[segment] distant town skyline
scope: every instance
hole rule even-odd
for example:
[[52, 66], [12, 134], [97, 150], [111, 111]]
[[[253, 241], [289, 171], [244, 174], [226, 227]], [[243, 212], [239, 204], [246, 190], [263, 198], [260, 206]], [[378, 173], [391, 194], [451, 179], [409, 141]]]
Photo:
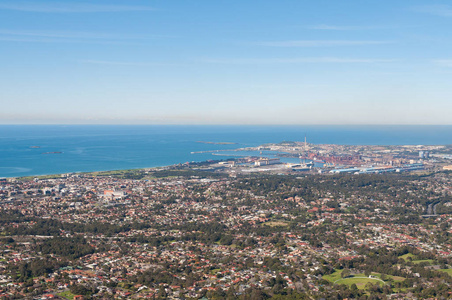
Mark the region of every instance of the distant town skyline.
[[3, 0], [0, 4], [0, 97], [1, 101], [0, 124], [263, 124], [267, 125], [318, 124], [452, 124], [452, 39], [449, 34], [452, 23], [452, 4], [448, 1], [405, 0], [395, 1], [296, 1], [156, 1], [152, 0], [104, 1], [27, 1]]

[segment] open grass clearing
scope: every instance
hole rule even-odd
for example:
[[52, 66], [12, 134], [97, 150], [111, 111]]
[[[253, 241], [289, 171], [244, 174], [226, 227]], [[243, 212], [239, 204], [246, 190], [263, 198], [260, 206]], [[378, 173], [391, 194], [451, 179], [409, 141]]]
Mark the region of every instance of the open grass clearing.
[[415, 259], [415, 255], [411, 254], [412, 253], [408, 253], [399, 257], [406, 261], [408, 261], [409, 256], [410, 257], [412, 261], [413, 260]]
[[[387, 279], [384, 281], [389, 281], [387, 280], [391, 279], [395, 282], [401, 282], [405, 280], [406, 278], [400, 276], [396, 276], [385, 274], [384, 275]], [[381, 279], [382, 275], [381, 273], [372, 272], [371, 275], [376, 277], [380, 279]], [[361, 276], [361, 275], [365, 276], [364, 274], [360, 274], [356, 276]]]
[[269, 221], [262, 224], [265, 225], [272, 227], [284, 227], [289, 225], [289, 223], [284, 221]]
[[364, 289], [366, 284], [369, 283], [382, 285], [385, 284], [381, 279], [377, 278], [362, 277], [358, 277], [352, 276], [354, 277], [349, 277], [337, 280], [334, 284], [344, 284], [348, 286], [352, 286], [350, 285], [355, 284], [360, 289]]
[[[335, 272], [329, 275], [324, 275], [322, 278], [335, 284], [344, 284], [350, 286], [355, 283], [359, 289], [364, 289], [366, 284], [370, 282], [373, 284], [377, 283], [381, 285], [388, 284], [388, 282], [381, 279], [382, 274], [374, 272], [370, 273], [372, 277], [369, 277], [364, 274], [355, 274], [350, 276], [346, 278], [341, 278], [342, 270], [336, 270]], [[400, 282], [405, 280], [404, 277], [388, 275], [385, 274], [386, 278], [391, 279], [396, 282]]]
[[428, 259], [424, 260], [415, 260], [411, 261], [415, 264], [426, 263], [429, 265], [430, 265], [434, 264], [434, 260]]
[[408, 258], [411, 258], [412, 263], [417, 264], [423, 263], [427, 263], [427, 264], [431, 265], [435, 263], [434, 260], [428, 259], [423, 259], [425, 260], [420, 259], [416, 259], [418, 258], [414, 255], [410, 253], [408, 253], [399, 257], [403, 259], [407, 262], [411, 260]]
[[331, 282], [335, 282], [337, 280], [341, 279], [341, 276], [342, 270], [336, 270], [335, 272], [329, 275], [324, 275], [322, 278], [326, 280]]
[[406, 278], [398, 276], [386, 275], [389, 279], [390, 278], [395, 282], [401, 282], [405, 280]]
[[75, 295], [69, 291], [66, 291], [62, 292], [57, 294], [57, 295], [63, 298], [71, 300], [73, 299]]
[[221, 269], [214, 269], [209, 272], [213, 275], [215, 275], [220, 272], [221, 272]]
[[438, 271], [444, 272], [450, 275], [451, 277], [452, 275], [452, 269], [439, 269]]

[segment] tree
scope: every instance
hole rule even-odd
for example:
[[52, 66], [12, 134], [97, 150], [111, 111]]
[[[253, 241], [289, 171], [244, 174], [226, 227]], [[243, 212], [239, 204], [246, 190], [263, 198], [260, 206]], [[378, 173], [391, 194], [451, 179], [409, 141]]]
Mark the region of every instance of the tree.
[[342, 278], [346, 278], [350, 276], [351, 274], [350, 270], [348, 269], [343, 269], [342, 273], [341, 271], [341, 276]]
[[371, 282], [367, 282], [365, 285], [365, 289], [369, 291], [371, 291], [373, 287], [373, 284]]

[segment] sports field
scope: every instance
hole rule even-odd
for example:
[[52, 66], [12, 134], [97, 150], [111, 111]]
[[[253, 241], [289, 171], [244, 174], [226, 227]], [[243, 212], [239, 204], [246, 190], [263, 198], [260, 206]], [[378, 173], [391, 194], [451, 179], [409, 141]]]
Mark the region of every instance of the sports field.
[[[336, 270], [335, 272], [329, 275], [324, 275], [323, 278], [324, 279], [331, 282], [335, 284], [344, 284], [350, 286], [354, 283], [360, 289], [364, 289], [366, 284], [369, 283], [382, 285], [390, 283], [385, 281], [381, 280], [381, 273], [372, 272], [371, 277], [369, 277], [364, 274], [355, 274], [350, 276], [346, 278], [341, 277], [342, 270]], [[405, 278], [397, 276], [386, 275], [386, 277], [391, 279], [396, 282], [405, 280]]]

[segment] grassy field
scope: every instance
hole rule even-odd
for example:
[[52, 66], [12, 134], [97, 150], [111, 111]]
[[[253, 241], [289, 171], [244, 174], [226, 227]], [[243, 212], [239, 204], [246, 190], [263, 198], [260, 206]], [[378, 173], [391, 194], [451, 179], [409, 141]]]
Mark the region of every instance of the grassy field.
[[434, 264], [434, 260], [420, 260], [414, 255], [410, 253], [406, 254], [399, 257], [405, 260], [405, 261], [409, 261], [408, 257], [409, 258], [411, 258], [411, 261], [415, 264], [426, 263], [430, 264], [428, 265]]
[[75, 295], [73, 294], [69, 291], [65, 291], [65, 292], [60, 293], [57, 295], [66, 299], [72, 300], [73, 299]]
[[381, 280], [370, 278], [363, 278], [350, 277], [343, 279], [336, 282], [336, 284], [344, 284], [348, 286], [350, 286], [355, 283], [359, 290], [360, 289], [364, 289], [366, 284], [370, 282], [370, 283], [375, 284], [383, 285], [383, 282], [379, 281]]
[[[144, 173], [143, 169], [127, 169], [125, 170], [117, 170], [105, 171], [83, 172], [77, 172], [77, 173], [90, 176], [109, 176], [124, 177], [139, 176], [143, 177]], [[36, 179], [34, 178], [43, 179], [56, 179], [61, 178], [61, 174], [50, 174], [48, 175], [43, 175], [29, 176], [19, 177], [19, 180], [26, 181], [30, 181]]]
[[61, 178], [61, 175], [59, 174], [53, 174], [49, 175], [44, 175], [30, 176], [18, 177], [19, 180], [24, 181], [31, 181], [35, 179], [35, 178], [42, 179], [56, 179]]
[[452, 275], [452, 269], [440, 269], [438, 270], [446, 273], [450, 275], [451, 277]]
[[434, 260], [414, 260], [412, 261], [414, 264], [427, 263], [430, 265], [434, 263]]
[[265, 225], [272, 227], [276, 227], [280, 226], [285, 227], [283, 226], [288, 226], [289, 223], [282, 221], [268, 221], [270, 222], [266, 222], [262, 224]]
[[386, 275], [387, 277], [393, 279], [394, 282], [401, 282], [405, 280], [406, 278], [398, 276]]
[[[406, 278], [398, 276], [394, 276], [385, 274], [386, 278], [391, 279], [395, 282], [401, 282], [405, 280]], [[379, 279], [381, 279], [382, 274], [380, 273], [373, 272], [370, 274], [378, 278]], [[360, 274], [363, 275], [365, 274]]]
[[331, 282], [335, 282], [337, 280], [341, 279], [341, 276], [342, 270], [336, 270], [335, 272], [329, 275], [324, 275], [322, 278], [326, 280]]
[[[324, 277], [322, 278], [333, 283], [340, 284], [344, 284], [350, 286], [354, 283], [360, 289], [364, 289], [366, 284], [369, 282], [373, 284], [377, 283], [381, 285], [385, 284], [381, 279], [381, 274], [379, 273], [373, 272], [370, 274], [376, 278], [370, 278], [364, 274], [355, 274], [349, 277], [345, 278], [341, 278], [342, 270], [336, 270], [335, 272], [329, 275], [322, 276]], [[386, 275], [387, 278], [390, 278], [396, 282], [400, 282], [406, 279], [405, 278], [397, 276]]]
[[415, 256], [413, 254], [409, 253], [406, 254], [399, 257], [403, 259], [406, 261], [407, 261], [410, 256], [412, 260], [414, 260], [415, 258]]

